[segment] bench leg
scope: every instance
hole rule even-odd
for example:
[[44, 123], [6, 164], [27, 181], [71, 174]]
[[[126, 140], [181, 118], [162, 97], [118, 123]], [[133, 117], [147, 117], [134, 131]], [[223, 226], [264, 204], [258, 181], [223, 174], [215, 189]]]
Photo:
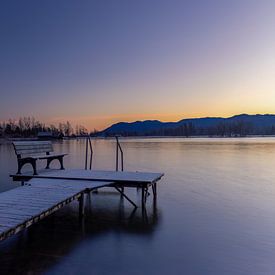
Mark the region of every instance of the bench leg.
[[32, 163], [31, 164], [33, 168], [33, 175], [37, 175], [36, 165], [36, 161], [34, 160], [30, 162]]
[[53, 159], [47, 159], [47, 167], [46, 165], [45, 169], [49, 169], [51, 167], [49, 167], [52, 160]]
[[63, 170], [64, 170], [63, 161], [63, 157], [62, 157], [58, 158], [58, 159], [60, 163], [60, 169]]
[[30, 163], [32, 167], [33, 171], [33, 174], [36, 175], [37, 175], [36, 165], [36, 161], [35, 159], [31, 159], [23, 160], [25, 159], [21, 159], [19, 160], [18, 161], [18, 169], [16, 174], [19, 175], [21, 174], [21, 170], [24, 165], [28, 163]]
[[22, 163], [19, 159], [18, 162], [18, 169], [17, 174], [21, 174], [21, 168], [23, 167], [24, 163]]
[[21, 174], [21, 170], [24, 165], [28, 163], [30, 163], [32, 165], [33, 171], [33, 175], [37, 175], [36, 162], [36, 160], [34, 159], [29, 159], [25, 160], [23, 159], [19, 159], [18, 162], [18, 169], [17, 174]]
[[58, 160], [60, 163], [60, 169], [63, 170], [64, 170], [63, 161], [63, 157], [57, 157], [59, 158], [54, 157], [56, 158], [48, 158], [47, 161], [47, 165], [45, 169], [49, 169], [50, 167], [51, 160], [52, 162], [54, 159], [58, 159]]

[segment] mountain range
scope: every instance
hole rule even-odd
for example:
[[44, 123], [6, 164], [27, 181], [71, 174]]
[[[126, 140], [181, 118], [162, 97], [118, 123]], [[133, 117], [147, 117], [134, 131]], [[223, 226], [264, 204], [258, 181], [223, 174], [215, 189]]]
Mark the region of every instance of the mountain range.
[[163, 122], [156, 120], [152, 120], [129, 122], [120, 122], [112, 125], [99, 133], [100, 135], [109, 136], [115, 135], [132, 136], [164, 135], [182, 135], [186, 136], [193, 135], [237, 135], [260, 134], [275, 134], [275, 115], [269, 114], [262, 115], [260, 114], [253, 115], [243, 114], [227, 117], [229, 118], [217, 117], [211, 117], [197, 118], [183, 119], [177, 122]]

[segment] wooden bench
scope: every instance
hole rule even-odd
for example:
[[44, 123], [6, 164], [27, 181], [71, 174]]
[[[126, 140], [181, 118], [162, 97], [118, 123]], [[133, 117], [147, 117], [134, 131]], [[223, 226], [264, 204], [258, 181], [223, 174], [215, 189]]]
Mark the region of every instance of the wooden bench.
[[33, 169], [33, 174], [37, 176], [36, 161], [38, 160], [42, 160], [46, 159], [47, 160], [47, 164], [46, 169], [49, 169], [50, 164], [53, 160], [57, 159], [60, 163], [60, 169], [64, 170], [63, 161], [63, 157], [68, 154], [49, 154], [53, 152], [53, 147], [51, 141], [19, 141], [17, 142], [13, 142], [14, 149], [17, 156], [18, 165], [18, 169], [17, 174], [21, 174], [21, 170], [24, 165], [28, 163], [32, 165]]

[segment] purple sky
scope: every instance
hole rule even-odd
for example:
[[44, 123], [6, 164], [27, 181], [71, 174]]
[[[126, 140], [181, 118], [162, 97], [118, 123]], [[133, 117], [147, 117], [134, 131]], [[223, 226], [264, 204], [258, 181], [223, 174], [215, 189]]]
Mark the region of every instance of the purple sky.
[[223, 0], [192, 0], [188, 1], [166, 0], [84, 1], [57, 0], [37, 1], [38, 0], [1, 1], [0, 14], [0, 120], [31, 115], [47, 123], [51, 123], [68, 120], [85, 125], [90, 129], [100, 129], [116, 121], [127, 121], [148, 119], [175, 120], [186, 117], [209, 116], [227, 116], [239, 113], [275, 113], [275, 0], [269, 0]]

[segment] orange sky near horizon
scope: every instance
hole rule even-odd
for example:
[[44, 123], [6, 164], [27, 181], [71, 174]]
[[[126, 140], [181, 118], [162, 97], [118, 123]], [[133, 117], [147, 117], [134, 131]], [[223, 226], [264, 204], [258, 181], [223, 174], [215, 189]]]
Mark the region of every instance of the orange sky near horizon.
[[164, 122], [176, 122], [180, 120], [190, 118], [213, 117], [223, 117], [225, 118], [245, 113], [250, 115], [259, 114], [275, 114], [275, 111], [270, 110], [270, 112], [259, 112], [255, 111], [249, 112], [231, 112], [218, 114], [214, 112], [197, 113], [183, 114], [140, 114], [122, 115], [124, 114], [119, 115], [96, 117], [81, 117], [75, 118], [71, 117], [59, 117], [48, 120], [46, 120], [46, 124], [52, 124], [56, 125], [60, 122], [70, 121], [74, 127], [78, 124], [78, 125], [82, 125], [86, 127], [89, 131], [93, 131], [94, 129], [99, 130], [103, 130], [112, 125], [119, 122], [131, 122], [149, 120], [158, 120]]

